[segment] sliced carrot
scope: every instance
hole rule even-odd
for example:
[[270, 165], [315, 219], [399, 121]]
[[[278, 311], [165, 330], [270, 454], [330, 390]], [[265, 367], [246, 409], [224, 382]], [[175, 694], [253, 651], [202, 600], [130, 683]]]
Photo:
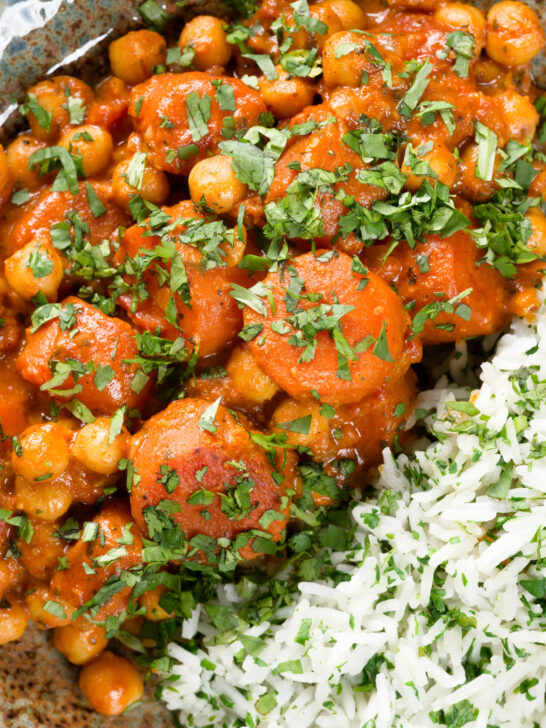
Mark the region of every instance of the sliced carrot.
[[410, 318], [396, 293], [375, 274], [359, 267], [348, 255], [331, 251], [319, 251], [298, 256], [282, 272], [270, 272], [260, 287], [262, 298], [256, 295], [244, 309], [245, 326], [255, 326], [256, 335], [249, 343], [257, 364], [283, 389], [294, 398], [309, 398], [315, 393], [326, 402], [333, 404], [355, 402], [378, 389], [389, 379], [394, 380], [402, 375], [412, 362], [420, 358], [420, 345], [408, 341]]
[[57, 401], [68, 402], [74, 397], [97, 414], [111, 415], [121, 406], [140, 409], [146, 401], [152, 385], [151, 378], [144, 376], [139, 366], [130, 362], [138, 356], [138, 348], [134, 329], [127, 323], [118, 318], [107, 316], [98, 309], [76, 297], [69, 297], [59, 306], [65, 314], [73, 314], [73, 324], [61, 327], [58, 317], [49, 320], [35, 331], [28, 327], [26, 333], [26, 344], [17, 361], [17, 367], [23, 378], [38, 388], [52, 380], [55, 367], [66, 362], [75, 368], [76, 376], [70, 373], [61, 381], [46, 389]]
[[[282, 498], [284, 489], [274, 479], [275, 470], [261, 446], [252, 440], [248, 423], [236, 420], [222, 405], [198, 399], [186, 399], [173, 402], [163, 411], [150, 419], [133, 439], [130, 455], [135, 471], [139, 473], [131, 492], [131, 509], [136, 522], [145, 530], [151, 514], [150, 508], [170, 500], [178, 507], [168, 511], [190, 542], [190, 558], [193, 550], [198, 558], [204, 553], [210, 563], [223, 545], [217, 539], [230, 539], [232, 554], [238, 553], [240, 559], [252, 560], [262, 553], [262, 548], [254, 544], [255, 536], [263, 532], [263, 538], [279, 541], [285, 531], [288, 509]], [[190, 541], [197, 537], [209, 538], [210, 551], [200, 543]]]
[[[490, 334], [506, 325], [509, 317], [509, 295], [507, 282], [498, 271], [485, 262], [478, 265], [482, 255], [468, 234], [460, 231], [447, 238], [429, 236], [413, 250], [407, 243], [400, 243], [386, 259], [387, 245], [373, 245], [365, 251], [365, 263], [386, 281], [394, 285], [405, 303], [411, 303], [411, 311], [417, 331], [422, 329], [420, 339], [427, 345], [460, 340], [467, 337]], [[461, 297], [447, 310], [441, 311], [440, 307], [456, 297]]]
[[[177, 291], [173, 294], [168, 275], [172, 269], [172, 261], [155, 261], [145, 270], [143, 280], [146, 286], [147, 296], [144, 300], [135, 300], [131, 292], [121, 295], [118, 301], [139, 328], [154, 332], [159, 329], [161, 335], [172, 340], [182, 335], [198, 348], [200, 357], [222, 352], [228, 343], [235, 338], [242, 325], [242, 314], [235, 301], [229, 294], [231, 284], [250, 285], [251, 281], [247, 272], [230, 263], [230, 255], [245, 243], [236, 236], [232, 246], [224, 241], [219, 265], [212, 267], [204, 265], [203, 255], [197, 247], [177, 241], [176, 236], [183, 234], [186, 229], [185, 221], [206, 219], [190, 201], [183, 201], [172, 207], [165, 207], [161, 209], [171, 220], [170, 226], [178, 223], [170, 236], [174, 242], [177, 254], [182, 262], [187, 279], [187, 291], [186, 300]], [[127, 255], [138, 263], [140, 256], [148, 254], [163, 242], [159, 235], [151, 235], [149, 223], [133, 226], [126, 231], [114, 261], [119, 265]], [[167, 312], [174, 301], [176, 321]], [[168, 274], [160, 281], [158, 275], [158, 266]], [[136, 279], [127, 272], [124, 277], [130, 285]]]

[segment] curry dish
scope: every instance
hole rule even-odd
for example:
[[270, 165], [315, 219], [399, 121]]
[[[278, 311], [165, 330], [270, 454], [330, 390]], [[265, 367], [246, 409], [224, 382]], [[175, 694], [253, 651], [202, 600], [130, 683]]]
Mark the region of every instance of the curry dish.
[[502, 332], [513, 315], [530, 316], [539, 304], [536, 293], [546, 252], [546, 218], [540, 207], [546, 188], [546, 157], [539, 152], [546, 99], [532, 83], [529, 63], [545, 44], [536, 14], [521, 2], [499, 1], [486, 16], [471, 5], [424, 0], [288, 2], [267, 0], [231, 24], [204, 14], [186, 23], [172, 48], [158, 31], [166, 19], [160, 6], [147, 0], [142, 13], [151, 28], [132, 31], [109, 45], [111, 75], [93, 88], [75, 77], [57, 76], [34, 85], [19, 108], [27, 128], [0, 152], [1, 255], [0, 300], [0, 645], [19, 639], [30, 621], [53, 632], [54, 646], [82, 669], [79, 686], [93, 707], [106, 715], [118, 714], [142, 696], [142, 677], [132, 662], [107, 649], [109, 639], [124, 634], [151, 646], [150, 624], [180, 620], [217, 580], [229, 580], [238, 569], [270, 568], [288, 555], [286, 538], [361, 484], [381, 462], [383, 447], [405, 448], [419, 385], [414, 367], [437, 346]]

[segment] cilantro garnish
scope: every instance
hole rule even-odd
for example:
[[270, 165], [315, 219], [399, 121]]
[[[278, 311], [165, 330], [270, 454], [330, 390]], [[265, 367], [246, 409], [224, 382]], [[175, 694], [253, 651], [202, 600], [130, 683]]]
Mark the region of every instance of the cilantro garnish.
[[429, 77], [433, 69], [433, 65], [428, 58], [424, 63], [420, 65], [408, 90], [400, 102], [398, 108], [403, 117], [410, 118], [417, 107], [421, 98], [425, 91], [430, 81]]
[[496, 134], [490, 129], [479, 121], [475, 121], [475, 138], [478, 145], [478, 154], [475, 172], [475, 176], [480, 179], [487, 181], [492, 180], [494, 171], [498, 139]]
[[39, 173], [44, 174], [54, 169], [61, 168], [57, 176], [56, 182], [54, 186], [56, 190], [62, 190], [68, 188], [72, 194], [76, 195], [79, 191], [78, 180], [78, 172], [76, 165], [75, 158], [64, 147], [58, 146], [54, 146], [36, 150], [30, 157], [28, 163], [29, 169], [32, 169], [35, 165], [39, 165]]
[[31, 93], [28, 93], [25, 102], [18, 107], [19, 113], [26, 117], [29, 114], [33, 114], [37, 121], [40, 127], [49, 132], [51, 128], [52, 116], [53, 116], [52, 112], [45, 109], [40, 105], [35, 95]]
[[221, 395], [202, 412], [198, 424], [200, 430], [212, 433], [216, 432], [218, 428], [214, 423], [218, 409], [222, 399]]
[[205, 93], [201, 98], [196, 90], [187, 95], [185, 102], [186, 111], [190, 130], [193, 142], [196, 143], [206, 136], [209, 132], [207, 125], [210, 119], [211, 111], [211, 97]]
[[457, 75], [462, 78], [467, 78], [469, 71], [469, 62], [475, 58], [475, 40], [472, 34], [458, 30], [451, 33], [446, 36], [446, 47], [439, 57], [447, 58], [451, 50], [454, 50], [455, 58], [454, 70]]

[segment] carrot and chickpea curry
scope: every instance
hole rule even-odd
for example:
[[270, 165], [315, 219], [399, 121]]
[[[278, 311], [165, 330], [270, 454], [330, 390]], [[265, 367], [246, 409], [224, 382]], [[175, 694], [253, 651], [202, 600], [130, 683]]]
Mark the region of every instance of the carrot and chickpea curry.
[[1, 256], [0, 327], [0, 645], [21, 638], [29, 620], [53, 633], [54, 646], [81, 669], [80, 687], [94, 709], [113, 716], [141, 698], [143, 683], [136, 666], [106, 648], [111, 637], [131, 645], [157, 646], [221, 580], [270, 569], [310, 551], [314, 537], [333, 548], [344, 529], [343, 495], [381, 463], [382, 447], [402, 448], [419, 387], [413, 367], [432, 346], [500, 332], [513, 315], [532, 315], [546, 247], [546, 218], [540, 208], [546, 187], [546, 159], [533, 143], [546, 103], [531, 81], [530, 62], [545, 42], [536, 14], [521, 2], [499, 1], [486, 15], [466, 3], [429, 0], [390, 0], [389, 6], [366, 0], [264, 1], [233, 24], [202, 14], [186, 24], [172, 48], [157, 30], [166, 19], [163, 9], [150, 0], [140, 9], [152, 28], [132, 31], [109, 45], [111, 75], [93, 88], [72, 76], [57, 76], [34, 85], [19, 109], [28, 127], [0, 153]]

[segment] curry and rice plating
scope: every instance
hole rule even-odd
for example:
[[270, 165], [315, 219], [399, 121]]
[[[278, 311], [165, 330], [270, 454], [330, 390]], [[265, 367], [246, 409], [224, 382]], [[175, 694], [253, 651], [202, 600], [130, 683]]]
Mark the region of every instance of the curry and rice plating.
[[546, 187], [546, 160], [534, 140], [546, 141], [546, 99], [532, 83], [530, 61], [545, 45], [537, 15], [524, 3], [502, 0], [486, 14], [465, 3], [430, 0], [340, 0], [238, 3], [239, 19], [231, 24], [203, 14], [186, 23], [172, 48], [158, 31], [169, 16], [152, 0], [140, 7], [149, 28], [129, 32], [108, 47], [112, 74], [94, 88], [71, 76], [56, 76], [31, 87], [19, 109], [29, 127], [0, 152], [0, 233], [3, 274], [0, 278], [0, 554], [0, 645], [21, 638], [29, 620], [53, 632], [54, 646], [81, 669], [80, 687], [93, 708], [106, 715], [117, 715], [142, 696], [143, 678], [132, 662], [107, 649], [111, 637], [140, 644], [156, 658], [160, 631], [172, 635], [197, 602], [205, 602], [215, 584], [245, 570], [266, 573], [302, 553], [301, 533], [311, 523], [328, 523], [328, 513], [381, 462], [383, 446], [402, 450], [413, 436], [404, 429], [420, 386], [413, 367], [431, 347], [503, 331], [513, 315], [525, 317], [534, 313], [546, 246], [546, 218], [541, 208]]

